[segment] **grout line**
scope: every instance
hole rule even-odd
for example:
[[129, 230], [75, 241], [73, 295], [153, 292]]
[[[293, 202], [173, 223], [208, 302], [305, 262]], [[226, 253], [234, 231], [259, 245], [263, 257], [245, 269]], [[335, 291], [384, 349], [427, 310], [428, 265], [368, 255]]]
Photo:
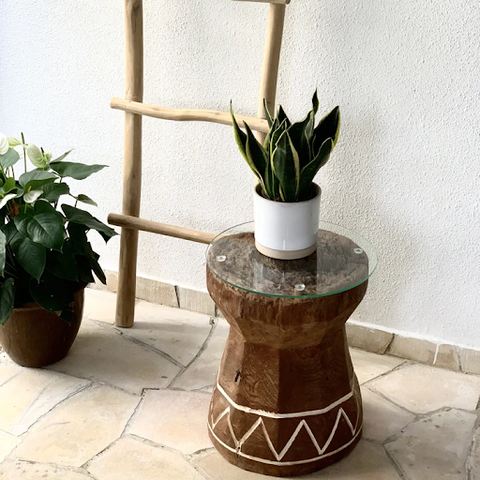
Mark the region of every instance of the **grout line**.
[[135, 421], [139, 414], [141, 407], [145, 400], [145, 398], [142, 394], [142, 396], [129, 419], [128, 419], [122, 432], [119, 438], [121, 438], [127, 435], [128, 434], [127, 432], [131, 427], [134, 421]]
[[[403, 362], [389, 370], [374, 377], [362, 383], [361, 386], [367, 386], [378, 379], [388, 376], [389, 374], [398, 370], [400, 370], [407, 367], [407, 366], [414, 365], [415, 363], [411, 361], [404, 359]], [[355, 365], [353, 365], [354, 369], [355, 371]]]
[[383, 447], [382, 447], [388, 459], [394, 468], [397, 472], [399, 476], [402, 480], [409, 480], [405, 473], [404, 472], [401, 468], [401, 467], [393, 456], [384, 445]]
[[4, 382], [0, 384], [0, 388], [2, 387], [8, 383], [19, 375], [23, 373], [24, 373], [25, 370], [22, 368], [26, 368], [24, 367], [18, 367], [22, 369], [21, 370], [15, 374], [11, 377], [9, 378]]
[[174, 285], [174, 289], [177, 302], [177, 307], [180, 308], [180, 300], [179, 287], [176, 285]]
[[173, 389], [176, 382], [188, 369], [202, 354], [207, 348], [213, 335], [216, 328], [216, 323], [214, 317], [210, 317], [210, 322], [211, 328], [209, 333], [203, 344], [200, 348], [198, 352], [188, 364], [184, 367], [183, 371], [180, 371], [169, 384], [166, 389]]
[[66, 465], [61, 465], [49, 462], [41, 462], [24, 459], [20, 458], [16, 458], [9, 460], [5, 462], [6, 458], [3, 463], [0, 463], [0, 465], [8, 463], [12, 463], [25, 464], [36, 466], [36, 465], [41, 466], [48, 466], [53, 467], [56, 469], [60, 469], [68, 472], [79, 473], [85, 475], [89, 478], [93, 480], [98, 480], [91, 473], [85, 470], [81, 467], [74, 467]]
[[405, 407], [400, 404], [397, 403], [384, 394], [380, 391], [374, 389], [370, 389], [367, 385], [366, 388], [373, 393], [379, 396], [391, 404], [395, 406], [405, 412], [411, 415], [412, 415], [416, 416], [420, 414], [409, 410]]

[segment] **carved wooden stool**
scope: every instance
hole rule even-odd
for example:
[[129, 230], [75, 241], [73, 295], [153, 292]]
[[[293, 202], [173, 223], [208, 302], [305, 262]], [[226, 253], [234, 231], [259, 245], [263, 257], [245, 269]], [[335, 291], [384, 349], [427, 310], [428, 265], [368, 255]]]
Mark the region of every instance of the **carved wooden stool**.
[[366, 241], [357, 236], [356, 243], [343, 235], [329, 231], [333, 226], [323, 223], [329, 230], [319, 230], [318, 251], [305, 259], [293, 261], [281, 261], [268, 258], [255, 251], [252, 224], [245, 224], [224, 233], [210, 245], [207, 256], [207, 283], [210, 294], [230, 324], [230, 330], [211, 402], [208, 421], [209, 434], [217, 450], [231, 463], [243, 469], [269, 475], [284, 476], [302, 475], [326, 467], [347, 455], [360, 439], [362, 428], [362, 401], [358, 382], [353, 370], [345, 333], [345, 323], [365, 295], [367, 284], [375, 263], [374, 252]]

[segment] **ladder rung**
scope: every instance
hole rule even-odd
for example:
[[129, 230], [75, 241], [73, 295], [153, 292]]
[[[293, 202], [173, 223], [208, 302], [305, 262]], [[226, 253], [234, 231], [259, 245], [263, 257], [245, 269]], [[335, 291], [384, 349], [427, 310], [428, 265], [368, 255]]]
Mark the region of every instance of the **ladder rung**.
[[281, 5], [289, 5], [291, 0], [233, 0], [236, 1], [245, 1], [257, 3], [267, 3]]
[[137, 230], [164, 235], [187, 240], [193, 241], [198, 243], [209, 244], [217, 235], [210, 233], [186, 228], [177, 226], [160, 223], [131, 216], [111, 213], [108, 217], [108, 222], [109, 224], [133, 230]]
[[[110, 102], [110, 107], [114, 109], [122, 110], [126, 112], [167, 120], [182, 121], [199, 121], [215, 123], [226, 125], [232, 125], [231, 113], [209, 110], [183, 109], [174, 109], [146, 104], [138, 102], [116, 98], [112, 98]], [[267, 121], [259, 118], [237, 115], [235, 117], [240, 127], [246, 122], [252, 130], [267, 133], [269, 129]]]

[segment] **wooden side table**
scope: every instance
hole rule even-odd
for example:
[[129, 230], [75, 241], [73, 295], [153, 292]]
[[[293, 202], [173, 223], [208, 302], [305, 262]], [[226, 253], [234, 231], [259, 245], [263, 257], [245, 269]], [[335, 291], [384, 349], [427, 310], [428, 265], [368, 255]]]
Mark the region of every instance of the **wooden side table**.
[[339, 460], [350, 452], [361, 438], [362, 426], [362, 401], [358, 382], [353, 369], [346, 339], [345, 323], [364, 297], [369, 277], [375, 268], [376, 258], [373, 247], [361, 237], [338, 226], [322, 222], [317, 251], [305, 259], [290, 261], [273, 260], [260, 254], [254, 247], [253, 223], [244, 224], [224, 232], [213, 241], [207, 252], [207, 283], [210, 294], [230, 324], [230, 330], [211, 402], [208, 420], [209, 434], [217, 450], [231, 463], [243, 469], [268, 475], [283, 476], [301, 475], [321, 469]]

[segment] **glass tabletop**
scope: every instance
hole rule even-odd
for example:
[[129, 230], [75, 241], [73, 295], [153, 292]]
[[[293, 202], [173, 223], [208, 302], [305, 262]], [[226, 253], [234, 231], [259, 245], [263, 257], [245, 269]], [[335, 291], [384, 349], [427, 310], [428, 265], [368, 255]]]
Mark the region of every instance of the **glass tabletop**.
[[295, 260], [278, 260], [267, 257], [257, 251], [254, 239], [254, 222], [248, 222], [229, 229], [218, 235], [207, 248], [207, 265], [211, 272], [230, 285], [246, 291], [268, 296], [293, 298], [298, 297], [315, 297], [331, 295], [351, 289], [365, 282], [373, 273], [377, 264], [377, 254], [371, 243], [358, 234], [338, 225], [326, 222], [320, 222], [316, 252], [303, 259]]

